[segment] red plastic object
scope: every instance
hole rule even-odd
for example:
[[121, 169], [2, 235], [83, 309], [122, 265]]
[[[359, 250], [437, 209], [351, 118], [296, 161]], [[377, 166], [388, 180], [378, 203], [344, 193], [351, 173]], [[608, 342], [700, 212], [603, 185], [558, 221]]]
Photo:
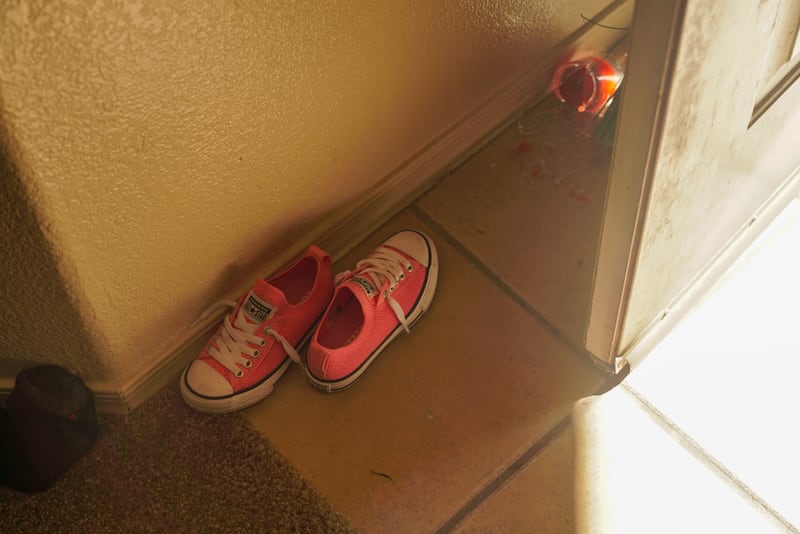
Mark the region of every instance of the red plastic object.
[[590, 57], [571, 61], [559, 67], [556, 71], [553, 78], [552, 89], [557, 98], [573, 107], [579, 112], [597, 113], [615, 92], [621, 79], [621, 74], [607, 61], [598, 57]]

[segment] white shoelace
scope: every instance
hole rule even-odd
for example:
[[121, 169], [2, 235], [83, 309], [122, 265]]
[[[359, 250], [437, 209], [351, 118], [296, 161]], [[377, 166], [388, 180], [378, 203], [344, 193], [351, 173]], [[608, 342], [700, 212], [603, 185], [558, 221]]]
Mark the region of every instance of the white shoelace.
[[354, 271], [346, 271], [337, 275], [336, 280], [337, 285], [344, 277], [355, 276], [369, 273], [382, 288], [382, 295], [407, 333], [410, 332], [406, 318], [401, 306], [390, 294], [405, 277], [405, 272], [412, 272], [413, 266], [404, 256], [387, 247], [380, 246], [367, 258], [358, 262]]
[[[244, 374], [243, 368], [247, 369], [252, 367], [253, 360], [261, 355], [260, 348], [266, 346], [266, 340], [255, 333], [260, 328], [258, 324], [248, 322], [244, 317], [244, 313], [239, 313], [235, 320], [231, 321], [230, 314], [225, 317], [220, 333], [214, 338], [215, 348], [211, 343], [207, 347], [208, 354], [220, 363], [237, 377], [241, 378]], [[263, 330], [264, 334], [271, 336], [279, 342], [291, 359], [297, 363], [301, 363], [300, 356], [293, 346], [278, 332], [266, 325]], [[191, 327], [210, 316], [216, 310], [220, 308], [232, 309], [236, 307], [238, 303], [234, 301], [220, 301], [209, 307], [199, 318], [189, 325]], [[257, 345], [255, 349], [250, 344]]]

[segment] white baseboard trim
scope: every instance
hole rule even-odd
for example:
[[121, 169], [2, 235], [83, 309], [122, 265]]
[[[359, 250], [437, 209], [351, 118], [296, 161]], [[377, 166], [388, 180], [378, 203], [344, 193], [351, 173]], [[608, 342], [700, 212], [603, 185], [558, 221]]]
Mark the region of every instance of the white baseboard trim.
[[[350, 211], [334, 219], [326, 219], [327, 226], [307, 235], [337, 260], [378, 227], [408, 205], [450, 170], [456, 167], [511, 123], [523, 112], [546, 95], [554, 67], [567, 56], [575, 56], [609, 49], [625, 35], [624, 31], [609, 29], [588, 22], [558, 45], [537, 65], [519, 75], [515, 80], [417, 153], [404, 164], [385, 177], [352, 206]], [[125, 413], [134, 409], [175, 379], [183, 368], [196, 356], [199, 346], [210, 335], [216, 319], [212, 317], [202, 327], [186, 331], [163, 356], [117, 391], [100, 388], [94, 391], [97, 411], [109, 413]], [[628, 28], [632, 22], [634, 0], [616, 0], [592, 19], [607, 26]], [[299, 254], [300, 249], [272, 259], [276, 265], [265, 265], [262, 272], [274, 271], [289, 258]], [[14, 381], [10, 384], [0, 383], [0, 403], [5, 399]], [[230, 293], [240, 294], [246, 286]]]
[[192, 362], [201, 349], [203, 343], [211, 336], [219, 321], [219, 317], [211, 317], [195, 328], [191, 329], [187, 328], [184, 336], [180, 337], [171, 350], [166, 351], [164, 357], [159, 359], [150, 367], [123, 386], [120, 392], [101, 392], [95, 396], [98, 411], [110, 413], [125, 413], [136, 408], [169, 384], [177, 379], [183, 369]]

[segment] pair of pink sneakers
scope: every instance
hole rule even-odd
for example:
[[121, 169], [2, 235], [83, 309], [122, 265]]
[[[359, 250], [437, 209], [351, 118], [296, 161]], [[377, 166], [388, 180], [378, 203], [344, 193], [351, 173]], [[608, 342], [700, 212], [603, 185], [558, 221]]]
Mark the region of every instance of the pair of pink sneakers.
[[[239, 300], [218, 303], [233, 308], [198, 356], [185, 370], [180, 379], [180, 390], [187, 404], [199, 411], [209, 413], [227, 413], [247, 407], [267, 397], [293, 360], [303, 366], [312, 385], [328, 393], [348, 388], [367, 368], [392, 340], [411, 326], [429, 307], [436, 289], [438, 273], [438, 260], [435, 246], [428, 237], [418, 231], [404, 230], [390, 237], [353, 269], [333, 277], [330, 257], [316, 246], [311, 246], [305, 255], [268, 280], [260, 279]], [[311, 337], [305, 359], [297, 352]]]

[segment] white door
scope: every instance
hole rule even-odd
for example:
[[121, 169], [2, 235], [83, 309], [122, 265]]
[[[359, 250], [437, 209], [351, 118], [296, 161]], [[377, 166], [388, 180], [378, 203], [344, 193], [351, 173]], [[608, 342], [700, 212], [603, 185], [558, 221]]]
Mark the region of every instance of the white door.
[[798, 192], [800, 157], [800, 65], [798, 38], [800, 0], [638, 0], [635, 10], [629, 58], [620, 109], [585, 348], [602, 364], [616, 370], [627, 360], [638, 358], [665, 331], [758, 233]]

